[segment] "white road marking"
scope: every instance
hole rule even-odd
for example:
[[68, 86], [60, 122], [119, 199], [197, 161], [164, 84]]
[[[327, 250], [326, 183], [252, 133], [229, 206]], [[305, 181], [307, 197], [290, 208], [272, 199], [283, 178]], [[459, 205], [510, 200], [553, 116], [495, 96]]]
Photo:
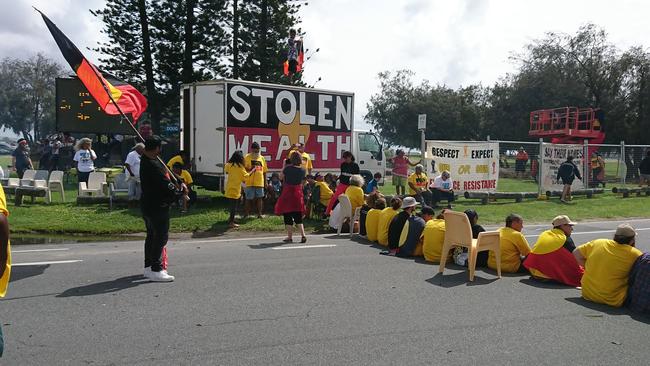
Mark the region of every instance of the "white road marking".
[[82, 260], [64, 260], [60, 261], [50, 261], [38, 262], [18, 263], [12, 263], [13, 268], [14, 267], [21, 266], [31, 266], [44, 265], [57, 264], [61, 264], [76, 263], [84, 261]]
[[277, 250], [283, 250], [298, 249], [302, 249], [323, 248], [329, 248], [338, 246], [335, 244], [325, 244], [323, 245], [313, 245], [305, 246], [307, 245], [301, 246], [291, 246], [273, 247], [270, 249]]
[[[273, 240], [282, 239], [287, 236], [275, 236], [273, 237], [249, 237], [243, 238], [225, 239], [203, 240], [187, 240], [189, 241], [180, 240], [180, 242], [193, 244], [210, 243], [232, 242], [243, 241], [267, 240]], [[335, 234], [318, 234], [314, 235], [309, 235], [309, 237], [322, 237], [331, 235]]]
[[11, 252], [12, 254], [17, 253], [23, 253], [40, 252], [59, 251], [66, 251], [70, 249], [68, 248], [55, 248], [57, 249], [51, 248], [53, 249], [43, 249], [23, 250], [12, 250]]

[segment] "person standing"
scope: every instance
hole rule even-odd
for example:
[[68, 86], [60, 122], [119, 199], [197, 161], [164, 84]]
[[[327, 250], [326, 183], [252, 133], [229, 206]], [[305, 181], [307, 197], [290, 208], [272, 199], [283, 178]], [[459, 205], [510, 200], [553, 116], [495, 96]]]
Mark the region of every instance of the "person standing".
[[30, 149], [27, 140], [22, 138], [17, 141], [18, 145], [12, 153], [12, 164], [13, 170], [17, 172], [18, 177], [22, 179], [25, 171], [29, 169], [33, 169], [33, 165], [30, 156]]
[[51, 172], [55, 170], [58, 170], [59, 166], [60, 154], [61, 148], [63, 147], [63, 143], [61, 142], [61, 138], [57, 136], [55, 140], [51, 143], [51, 156], [49, 164], [49, 171]]
[[354, 175], [356, 175], [360, 173], [359, 165], [355, 162], [355, 158], [353, 154], [349, 151], [345, 151], [342, 155], [344, 161], [340, 166], [341, 173], [339, 177], [339, 182], [334, 193], [331, 198], [325, 213], [329, 215], [337, 201], [339, 196], [345, 192], [350, 184], [350, 178]]
[[249, 172], [246, 171], [244, 161], [244, 156], [241, 150], [237, 150], [232, 155], [227, 164], [225, 165], [224, 170], [227, 175], [227, 181], [224, 195], [229, 200], [229, 217], [228, 224], [229, 228], [236, 228], [240, 226], [235, 223], [235, 216], [237, 209], [237, 207], [241, 197], [242, 185], [247, 177], [254, 172], [254, 169]]
[[300, 152], [293, 152], [289, 158], [290, 163], [282, 171], [283, 189], [275, 207], [275, 213], [278, 215], [283, 215], [285, 227], [287, 231], [287, 237], [283, 240], [286, 244], [293, 242], [293, 238], [294, 224], [301, 233], [301, 243], [306, 243], [307, 239], [305, 233], [303, 222], [303, 217], [306, 211], [304, 203], [303, 188], [303, 180], [305, 179], [306, 173], [302, 166], [302, 158]]
[[571, 200], [571, 187], [573, 182], [576, 177], [581, 180], [582, 180], [580, 173], [578, 168], [573, 161], [573, 156], [568, 156], [566, 161], [561, 164], [558, 170], [556, 179], [558, 182], [561, 181], [563, 185], [563, 191], [561, 197], [561, 202], [566, 203]]
[[642, 160], [639, 165], [639, 186], [641, 186], [645, 183], [649, 188], [650, 186], [650, 148], [647, 152], [646, 150], [646, 155]]
[[408, 172], [409, 166], [416, 166], [418, 163], [412, 163], [401, 148], [396, 151], [396, 155], [392, 158], [388, 159], [388, 161], [391, 161], [393, 165], [392, 173], [392, 177], [393, 184], [396, 188], [396, 193], [398, 196], [402, 196], [406, 195], [406, 188], [408, 176]]
[[591, 241], [576, 248], [573, 253], [578, 264], [584, 267], [584, 274], [581, 279], [582, 297], [587, 300], [615, 307], [623, 306], [627, 295], [630, 273], [637, 258], [643, 254], [639, 249], [635, 248], [635, 242], [636, 232], [631, 225], [625, 223], [618, 226], [612, 240], [604, 239], [598, 239]]
[[76, 152], [73, 158], [73, 160], [76, 164], [78, 179], [79, 183], [83, 182], [88, 183], [88, 179], [91, 172], [95, 171], [94, 162], [97, 158], [96, 152], [92, 149], [92, 140], [89, 138], [81, 138], [78, 142], [75, 148]]
[[254, 173], [247, 178], [245, 184], [245, 217], [249, 216], [253, 206], [255, 206], [257, 210], [257, 218], [263, 218], [263, 200], [265, 196], [266, 179], [266, 175], [268, 171], [267, 165], [265, 159], [260, 153], [260, 146], [257, 142], [253, 142], [251, 146], [251, 152], [246, 155], [244, 159], [245, 169], [248, 171], [254, 170]]
[[140, 161], [140, 171], [142, 195], [141, 200], [141, 208], [147, 232], [144, 247], [144, 275], [153, 282], [170, 282], [174, 280], [174, 276], [169, 275], [162, 267], [163, 249], [166, 245], [168, 240], [170, 205], [177, 199], [177, 188], [171, 179], [179, 179], [171, 176], [171, 172], [165, 166], [159, 158], [161, 150], [161, 141], [157, 138], [150, 138], [145, 141], [145, 149]]
[[597, 155], [599, 154], [595, 152], [591, 154], [590, 165], [592, 174], [592, 178], [590, 186], [594, 188], [601, 184], [605, 187], [604, 176], [604, 171], [605, 165], [604, 161], [601, 156]]
[[515, 159], [515, 168], [516, 176], [519, 177], [523, 178], [525, 176], [526, 166], [527, 163], [529, 159], [528, 153], [525, 150], [523, 146], [520, 146]]
[[141, 156], [144, 152], [145, 145], [142, 143], [138, 143], [131, 152], [129, 152], [125, 161], [125, 166], [127, 171], [129, 175], [129, 189], [128, 196], [130, 201], [135, 201], [139, 200], [141, 195], [140, 176], [140, 166]]
[[[5, 297], [9, 282], [11, 271], [11, 260], [10, 235], [9, 224], [7, 218], [9, 214], [6, 204], [6, 199], [3, 188], [0, 185], [0, 298]], [[4, 348], [4, 340], [1, 326], [0, 328], [0, 357], [2, 356]]]
[[298, 51], [301, 47], [302, 39], [296, 39], [296, 30], [291, 28], [289, 32], [289, 36], [287, 39], [287, 52], [288, 70], [288, 74], [290, 83], [292, 83], [295, 75], [298, 71], [298, 57], [299, 51]]

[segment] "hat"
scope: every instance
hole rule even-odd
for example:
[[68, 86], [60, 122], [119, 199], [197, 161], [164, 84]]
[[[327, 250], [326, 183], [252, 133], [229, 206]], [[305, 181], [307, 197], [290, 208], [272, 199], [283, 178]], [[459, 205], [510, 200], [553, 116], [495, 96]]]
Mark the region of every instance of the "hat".
[[414, 207], [418, 205], [418, 203], [415, 198], [411, 197], [407, 197], [402, 201], [402, 205], [401, 207], [402, 209]]
[[625, 224], [620, 224], [617, 228], [615, 234], [617, 236], [628, 237], [632, 237], [636, 236], [636, 232], [633, 227], [629, 224], [627, 223], [623, 223]]
[[419, 169], [418, 168], [422, 170], [424, 170], [424, 168], [422, 164], [417, 164], [415, 167], [415, 169]]
[[571, 221], [569, 217], [565, 215], [560, 215], [555, 217], [552, 221], [552, 223], [553, 227], [557, 227], [559, 226], [568, 224], [569, 225], [576, 225], [576, 223]]

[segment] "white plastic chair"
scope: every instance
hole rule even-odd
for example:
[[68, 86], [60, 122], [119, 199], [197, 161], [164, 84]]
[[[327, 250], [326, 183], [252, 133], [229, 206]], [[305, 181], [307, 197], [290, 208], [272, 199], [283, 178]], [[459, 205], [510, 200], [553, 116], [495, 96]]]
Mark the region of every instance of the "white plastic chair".
[[113, 182], [109, 183], [109, 207], [111, 210], [113, 205], [113, 201], [117, 196], [118, 194], [123, 193], [129, 194], [129, 183], [127, 179], [127, 173], [120, 173], [113, 178]]
[[23, 178], [20, 178], [19, 186], [28, 187], [32, 186], [36, 175], [36, 170], [29, 169], [24, 171]]
[[56, 190], [61, 196], [63, 202], [65, 202], [65, 192], [63, 183], [64, 173], [63, 171], [55, 170], [51, 172], [48, 182], [48, 188], [52, 191]]
[[106, 174], [102, 172], [93, 172], [89, 174], [88, 185], [84, 182], [79, 182], [79, 196], [91, 196], [102, 197], [106, 195], [107, 187]]
[[339, 215], [339, 219], [337, 233], [340, 236], [342, 230], [343, 224], [346, 220], [346, 219], [350, 219], [350, 235], [352, 235], [354, 221], [352, 221], [352, 209], [350, 200], [348, 196], [342, 193], [338, 198], [339, 203], [341, 211]]

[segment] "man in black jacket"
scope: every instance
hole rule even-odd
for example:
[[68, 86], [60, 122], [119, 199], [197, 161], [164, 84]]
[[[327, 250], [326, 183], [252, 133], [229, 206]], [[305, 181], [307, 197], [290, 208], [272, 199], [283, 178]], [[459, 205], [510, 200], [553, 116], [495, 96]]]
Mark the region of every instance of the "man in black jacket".
[[558, 182], [561, 180], [563, 185], [564, 185], [563, 190], [561, 197], [561, 202], [566, 203], [571, 199], [571, 187], [573, 182], [576, 177], [582, 181], [582, 178], [578, 168], [573, 161], [573, 156], [568, 156], [566, 161], [560, 165], [556, 178]]
[[145, 150], [141, 157], [140, 170], [141, 188], [142, 192], [141, 201], [141, 208], [147, 231], [144, 248], [145, 264], [144, 275], [152, 281], [157, 282], [170, 282], [174, 280], [174, 276], [169, 275], [166, 270], [162, 270], [162, 253], [168, 239], [170, 205], [176, 200], [177, 188], [173, 182], [174, 178], [171, 173], [159, 158], [161, 150], [161, 141], [156, 138], [150, 138], [145, 141]]

